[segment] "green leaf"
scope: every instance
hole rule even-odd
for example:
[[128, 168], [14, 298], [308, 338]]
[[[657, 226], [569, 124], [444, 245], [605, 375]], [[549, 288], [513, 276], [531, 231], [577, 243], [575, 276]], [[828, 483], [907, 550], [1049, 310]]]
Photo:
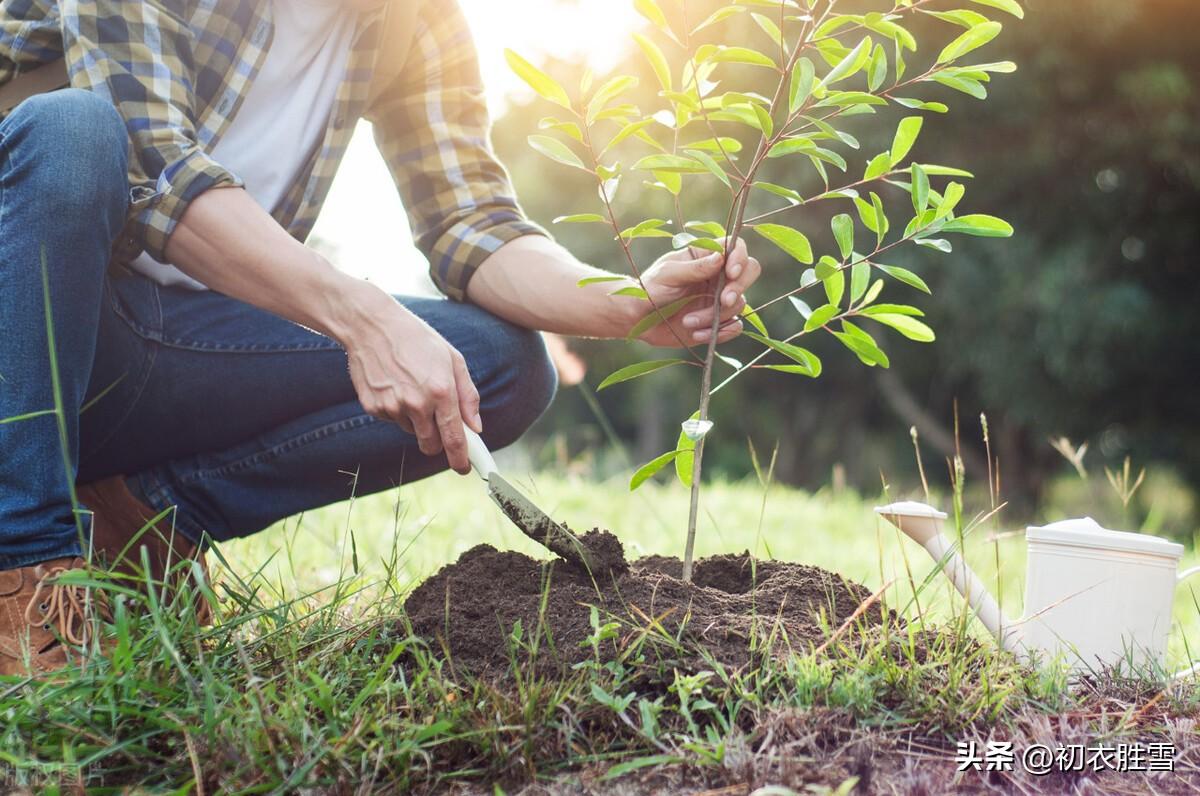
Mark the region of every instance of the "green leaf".
[[843, 260], [848, 259], [853, 251], [854, 241], [854, 226], [853, 219], [847, 214], [843, 213], [833, 217], [831, 224], [832, 230]]
[[962, 76], [943, 74], [935, 74], [932, 79], [936, 82], [981, 100], [987, 98], [987, 91], [980, 81]]
[[918, 116], [910, 116], [901, 120], [896, 131], [890, 152], [891, 166], [899, 163], [908, 155], [920, 132], [923, 124], [923, 118]]
[[889, 229], [889, 223], [880, 197], [875, 192], [871, 192], [870, 194], [877, 225], [876, 231], [877, 235], [877, 243], [881, 245]]
[[706, 169], [720, 180], [724, 184], [728, 187], [732, 187], [730, 179], [721, 166], [708, 153], [698, 150], [690, 150], [686, 153], [691, 157], [700, 162]]
[[762, 322], [762, 318], [758, 317], [758, 313], [754, 311], [748, 303], [746, 306], [742, 307], [742, 317], [761, 334], [767, 335], [767, 326]]
[[529, 145], [538, 152], [560, 163], [586, 171], [590, 171], [573, 151], [562, 142], [552, 137], [541, 135], [530, 135], [528, 140]]
[[915, 240], [915, 244], [946, 253], [952, 252], [952, 245], [945, 239], [924, 238]]
[[943, 193], [942, 200], [938, 203], [935, 218], [941, 218], [946, 216], [951, 213], [961, 200], [965, 194], [965, 188], [961, 183], [955, 182], [949, 182]]
[[933, 342], [935, 338], [935, 333], [928, 325], [908, 315], [879, 313], [868, 315], [871, 319], [888, 326], [894, 329], [907, 338], [919, 342]]
[[1004, 11], [1018, 18], [1024, 19], [1024, 12], [1022, 8], [1016, 0], [971, 0], [971, 2], [981, 5], [999, 9]]
[[783, 46], [783, 35], [777, 24], [769, 18], [761, 14], [756, 13], [752, 13], [751, 16], [757, 24], [777, 46]]
[[891, 314], [923, 317], [925, 313], [920, 309], [911, 305], [893, 304], [879, 304], [872, 307], [866, 308], [862, 310], [862, 314], [869, 316], [876, 314]]
[[1003, 30], [1000, 22], [991, 21], [973, 27], [962, 34], [946, 46], [938, 56], [936, 63], [943, 64], [954, 60], [986, 44], [996, 37]]
[[709, 57], [709, 61], [715, 63], [737, 63], [779, 69], [773, 58], [751, 48], [738, 46], [722, 46]]
[[630, 482], [630, 491], [634, 491], [639, 487], [647, 480], [656, 474], [677, 457], [679, 451], [670, 451], [659, 456], [639, 468], [633, 475]]
[[972, 178], [975, 176], [970, 172], [956, 168], [932, 164], [920, 164], [929, 176], [954, 176], [966, 178]]
[[670, 92], [673, 87], [672, 71], [666, 57], [656, 43], [646, 36], [640, 33], [634, 33], [633, 36], [642, 50], [663, 89]]
[[616, 76], [608, 81], [599, 89], [588, 103], [587, 108], [586, 122], [590, 125], [595, 121], [597, 115], [606, 107], [607, 103], [626, 91], [638, 85], [637, 78], [630, 76]]
[[924, 212], [928, 206], [930, 185], [927, 173], [919, 164], [913, 163], [911, 167], [912, 176], [911, 189], [911, 195], [915, 212], [919, 214]]
[[571, 122], [565, 122], [552, 117], [546, 117], [539, 121], [538, 128], [543, 130], [552, 129], [563, 132], [575, 140], [581, 142], [583, 141], [582, 132], [577, 123]]
[[623, 127], [609, 142], [601, 152], [601, 157], [628, 138], [639, 133], [654, 122], [654, 118], [649, 118], [631, 122]]
[[637, 378], [685, 362], [681, 359], [666, 359], [641, 362], [621, 368], [604, 379], [597, 388], [597, 391], [603, 390], [610, 386]]
[[951, 11], [927, 11], [926, 13], [943, 21], [969, 29], [977, 25], [989, 22], [988, 18], [974, 11], [963, 9], [958, 9]]
[[850, 271], [851, 275], [850, 280], [850, 303], [853, 304], [859, 300], [865, 293], [869, 284], [870, 274], [870, 264], [864, 260], [859, 260], [852, 265]]
[[[674, 461], [675, 470], [677, 478], [685, 488], [691, 488], [694, 465], [694, 450], [696, 446], [696, 442], [690, 438], [681, 430], [677, 440], [677, 456]], [[695, 420], [699, 418], [699, 410], [690, 415], [690, 419]]]
[[752, 186], [787, 199], [792, 205], [797, 205], [803, 203], [803, 198], [801, 194], [793, 189], [788, 188], [764, 181], [757, 181]]
[[875, 267], [881, 270], [896, 280], [925, 293], [930, 294], [931, 290], [923, 279], [912, 271], [901, 267], [886, 265], [875, 263]]
[[936, 102], [930, 102], [908, 98], [892, 97], [893, 101], [902, 106], [910, 109], [925, 110], [944, 114], [948, 111], [948, 107], [944, 103]]
[[884, 286], [884, 280], [878, 277], [871, 285], [860, 303], [860, 307], [865, 307], [871, 304], [880, 294]]
[[755, 340], [792, 360], [804, 368], [804, 374], [814, 378], [818, 377], [822, 370], [821, 361], [816, 355], [805, 349], [786, 342], [773, 340], [767, 336], [745, 331], [745, 335]]
[[563, 223], [608, 223], [608, 219], [598, 214], [592, 213], [587, 213], [583, 214], [576, 214], [556, 217], [552, 223], [556, 224]]
[[732, 16], [745, 11], [745, 9], [737, 6], [727, 6], [714, 12], [692, 30], [693, 34]]
[[655, 0], [634, 0], [634, 7], [639, 13], [655, 25], [666, 32], [671, 33], [670, 28], [665, 16]]
[[871, 59], [868, 65], [868, 85], [869, 91], [874, 92], [882, 85], [887, 76], [888, 64], [886, 52], [881, 45], [876, 44]]
[[810, 242], [804, 234], [787, 226], [776, 224], [759, 224], [753, 227], [758, 234], [774, 244], [796, 260], [802, 263], [809, 264], [813, 262], [813, 254]]
[[505, 49], [504, 54], [510, 69], [514, 72], [538, 94], [548, 100], [569, 109], [572, 105], [564, 88], [549, 76], [510, 49]]
[[836, 306], [839, 305], [844, 294], [846, 281], [844, 269], [839, 268], [832, 274], [828, 277], [822, 280], [823, 285], [829, 303]]
[[1013, 228], [1008, 222], [993, 216], [982, 214], [969, 214], [952, 219], [944, 224], [941, 231], [948, 233], [954, 232], [983, 237], [1011, 237], [1013, 233]]
[[872, 180], [890, 171], [893, 161], [888, 152], [883, 152], [873, 158], [868, 164], [864, 173], [864, 180]]
[[717, 222], [707, 221], [688, 221], [683, 225], [688, 229], [692, 229], [715, 238], [722, 238], [726, 236], [726, 232], [723, 226]]
[[812, 312], [811, 316], [807, 320], [804, 327], [806, 333], [811, 332], [824, 326], [841, 312], [840, 306], [831, 304], [825, 304]]
[[629, 240], [640, 238], [653, 237], [672, 237], [671, 233], [661, 229], [670, 222], [660, 219], [647, 219], [634, 226], [621, 231], [619, 237]]
[[607, 275], [603, 276], [595, 276], [582, 278], [577, 282], [577, 286], [582, 287], [593, 284], [604, 283], [618, 281], [628, 281], [628, 277], [617, 275]]
[[702, 173], [707, 170], [703, 165], [693, 158], [667, 154], [654, 154], [643, 157], [634, 164], [632, 168], [636, 170], [646, 170], [683, 173]]
[[695, 296], [689, 295], [650, 312], [635, 324], [628, 334], [626, 339], [635, 340], [659, 325], [665, 319], [669, 319], [689, 304], [695, 300]]
[[853, 49], [818, 82], [818, 89], [822, 89], [848, 76], [861, 65], [860, 58], [865, 58], [869, 52], [872, 41], [871, 36], [865, 36], [857, 46]]
[[813, 89], [815, 75], [814, 66], [808, 58], [800, 57], [793, 69], [789, 100], [789, 114], [796, 114], [809, 97]]
[[842, 327], [845, 334], [863, 344], [863, 351], [870, 351], [870, 356], [874, 363], [889, 368], [890, 363], [888, 358], [871, 335], [848, 320], [842, 320]]
[[834, 336], [848, 348], [857, 355], [860, 360], [869, 366], [873, 367], [878, 365], [886, 368], [890, 366], [890, 362], [884, 352], [878, 347], [870, 336], [850, 324], [844, 321], [842, 326], [856, 329], [857, 334], [848, 331], [844, 332], [833, 332]]
[[800, 136], [791, 138], [784, 138], [772, 146], [768, 153], [768, 157], [774, 158], [781, 157], [798, 152], [812, 152], [818, 147], [809, 136]]
[[[823, 280], [829, 278], [841, 268], [841, 262], [833, 257], [827, 255], [823, 255], [817, 264], [815, 269], [811, 269], [816, 280]], [[802, 287], [808, 286], [802, 275]]]

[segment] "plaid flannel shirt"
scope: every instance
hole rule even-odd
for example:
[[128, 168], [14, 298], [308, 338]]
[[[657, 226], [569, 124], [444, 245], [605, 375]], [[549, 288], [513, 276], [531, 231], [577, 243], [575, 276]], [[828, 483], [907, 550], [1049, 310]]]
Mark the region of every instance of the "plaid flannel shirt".
[[[125, 119], [132, 145], [130, 162], [131, 212], [115, 253], [116, 262], [128, 262], [143, 250], [164, 261], [167, 242], [190, 202], [206, 190], [242, 182], [208, 155], [234, 118], [270, 46], [273, 32], [269, 1], [256, 0], [7, 0], [0, 4], [0, 85], [22, 71], [65, 56], [72, 85], [108, 96]], [[449, 297], [463, 301], [468, 281], [483, 260], [505, 243], [524, 234], [546, 234], [523, 216], [505, 171], [490, 149], [488, 116], [474, 45], [457, 0], [386, 0], [417, 5], [412, 42], [403, 69], [393, 83], [368, 102], [375, 66], [390, 43], [382, 40], [384, 5], [361, 12], [350, 60], [322, 140], [274, 216], [298, 240], [307, 239], [359, 118], [373, 121], [376, 140], [404, 202], [417, 246], [428, 257], [433, 280]]]

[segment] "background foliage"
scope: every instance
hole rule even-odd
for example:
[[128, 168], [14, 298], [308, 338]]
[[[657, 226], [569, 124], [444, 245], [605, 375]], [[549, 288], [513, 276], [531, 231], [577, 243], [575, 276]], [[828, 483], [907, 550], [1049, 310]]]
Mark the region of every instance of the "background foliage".
[[[921, 302], [940, 338], [932, 346], [891, 339], [892, 370], [833, 367], [817, 382], [764, 373], [736, 382], [714, 399], [713, 416], [728, 438], [749, 437], [762, 452], [781, 439], [777, 477], [813, 488], [827, 483], [836, 464], [851, 484], [874, 490], [882, 471], [905, 486], [916, 483], [908, 427], [919, 426], [927, 453], [944, 453], [951, 444], [956, 401], [968, 474], [984, 480], [980, 412], [988, 414], [993, 450], [1000, 458], [1006, 495], [1033, 506], [1049, 476], [1068, 467], [1046, 441], [1057, 434], [1092, 443], [1086, 464], [1116, 466], [1125, 455], [1200, 486], [1200, 426], [1196, 422], [1200, 318], [1193, 306], [1200, 280], [1196, 265], [1200, 212], [1200, 60], [1193, 36], [1200, 10], [1187, 0], [1083, 0], [1069, 4], [1030, 0], [1025, 21], [1008, 25], [994, 56], [1017, 61], [1020, 72], [992, 83], [986, 104], [940, 89], [926, 94], [953, 106], [950, 115], [929, 115], [913, 155], [937, 152], [937, 162], [968, 165], [978, 178], [968, 185], [973, 205], [1012, 221], [1018, 233], [1008, 242], [957, 237], [953, 256], [907, 249], [890, 261], [922, 273], [935, 292]], [[669, 372], [601, 394], [601, 404], [622, 437], [636, 440], [633, 455], [644, 460], [669, 446], [680, 421], [695, 407], [691, 372]], [[518, 108], [497, 123], [496, 146], [512, 171], [527, 210], [545, 225], [594, 191], [583, 174], [577, 184], [562, 168], [551, 171], [525, 144], [531, 110]], [[573, 451], [600, 437], [585, 401], [568, 391], [542, 428], [544, 433], [563, 432]], [[592, 225], [560, 225], [553, 230], [562, 242], [598, 264], [619, 270], [612, 241]], [[635, 358], [622, 344], [586, 344], [590, 382]], [[711, 448], [709, 467], [734, 477], [750, 471], [750, 457], [743, 446]], [[785, 270], [768, 261], [762, 298], [788, 288]], [[862, 152], [885, 150], [892, 130], [864, 123], [879, 128], [879, 140], [863, 137]], [[631, 52], [630, 69], [641, 69], [646, 106], [656, 81]], [[754, 253], [766, 261], [784, 256], [758, 240]], [[913, 25], [920, 41], [925, 28], [946, 24], [929, 18]]]

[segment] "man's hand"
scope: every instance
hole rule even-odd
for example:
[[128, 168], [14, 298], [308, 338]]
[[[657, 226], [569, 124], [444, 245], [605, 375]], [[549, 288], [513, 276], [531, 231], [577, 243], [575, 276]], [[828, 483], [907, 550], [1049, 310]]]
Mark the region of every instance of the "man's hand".
[[353, 327], [341, 340], [348, 354], [350, 375], [364, 409], [373, 416], [395, 422], [416, 436], [422, 453], [431, 456], [445, 450], [450, 466], [460, 474], [470, 473], [470, 467], [463, 422], [479, 434], [483, 431], [479, 410], [480, 399], [462, 355], [431, 327], [381, 290], [367, 288], [378, 295], [362, 297], [363, 309]]
[[[705, 344], [710, 340], [713, 317], [713, 292], [724, 263], [726, 279], [720, 302], [721, 325], [718, 331], [718, 343], [726, 342], [742, 332], [742, 321], [737, 317], [746, 305], [744, 293], [761, 275], [761, 267], [757, 260], [749, 256], [744, 241], [739, 239], [728, 255], [690, 249], [682, 250], [665, 255], [643, 274], [642, 282], [655, 307], [663, 308], [692, 294], [697, 299], [687, 304], [665, 323], [660, 323], [641, 337], [643, 341], [656, 345], [675, 347]], [[638, 304], [639, 319], [654, 310], [648, 303], [642, 300]]]

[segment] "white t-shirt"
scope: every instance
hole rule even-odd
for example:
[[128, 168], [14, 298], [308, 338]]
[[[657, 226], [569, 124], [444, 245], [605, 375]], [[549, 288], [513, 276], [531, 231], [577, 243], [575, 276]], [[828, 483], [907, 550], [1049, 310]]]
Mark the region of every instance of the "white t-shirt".
[[[349, 58], [357, 15], [339, 0], [272, 0], [274, 31], [271, 46], [238, 111], [209, 156], [242, 179], [249, 194], [269, 213], [275, 210], [307, 164], [314, 149], [321, 143]], [[200, 290], [207, 289], [203, 284], [143, 253], [130, 267], [163, 285], [181, 285]]]

